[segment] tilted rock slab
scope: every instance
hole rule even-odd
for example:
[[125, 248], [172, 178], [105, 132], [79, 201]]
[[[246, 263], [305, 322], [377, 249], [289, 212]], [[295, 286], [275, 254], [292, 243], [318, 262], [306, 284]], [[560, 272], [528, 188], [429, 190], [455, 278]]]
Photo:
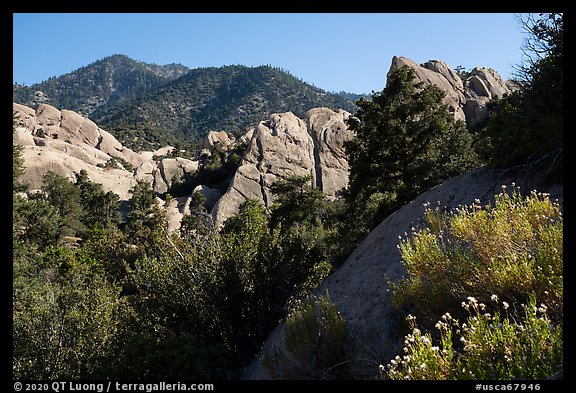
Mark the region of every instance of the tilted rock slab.
[[200, 149], [210, 149], [219, 144], [223, 149], [227, 149], [234, 141], [234, 139], [224, 131], [210, 131], [204, 138], [200, 144]]
[[40, 189], [42, 185], [43, 176], [50, 171], [74, 181], [76, 173], [86, 170], [89, 180], [102, 184], [104, 192], [112, 191], [117, 194], [121, 200], [128, 200], [131, 194], [130, 191], [135, 186], [136, 182], [131, 172], [124, 170], [112, 168], [100, 168], [72, 155], [67, 152], [41, 146], [24, 146], [22, 154], [25, 172], [21, 179], [22, 183], [28, 184], [30, 189]]
[[[89, 119], [70, 110], [59, 110], [47, 104], [41, 104], [35, 109], [13, 102], [13, 109], [18, 115], [18, 123], [13, 134], [13, 143], [24, 147], [24, 160], [25, 174], [20, 178], [22, 182], [28, 184], [32, 190], [41, 186], [43, 176], [49, 171], [62, 175], [74, 180], [74, 174], [83, 169], [87, 171], [89, 179], [104, 186], [105, 191], [112, 191], [118, 194], [122, 200], [130, 199], [130, 191], [138, 179], [149, 182], [157, 193], [164, 193], [170, 188], [173, 179], [181, 180], [198, 169], [198, 162], [181, 158], [164, 158], [158, 163], [152, 158], [169, 153], [174, 147], [166, 147], [153, 152], [137, 153], [124, 146], [112, 135], [99, 127]], [[119, 168], [101, 168], [113, 158], [121, 159], [136, 168], [132, 171], [125, 168], [119, 163]]]
[[352, 132], [348, 130], [346, 123], [350, 115], [347, 111], [341, 110], [334, 112], [326, 108], [315, 108], [306, 112], [303, 116], [305, 120], [310, 134], [314, 143], [315, 172], [314, 176], [315, 186], [321, 190], [330, 197], [334, 197], [339, 192], [348, 186], [349, 167], [347, 157], [344, 147], [344, 143], [352, 138]]
[[268, 208], [275, 200], [271, 192], [271, 186], [275, 181], [293, 176], [311, 176], [311, 185], [317, 187], [332, 197], [348, 184], [348, 166], [343, 149], [343, 143], [353, 135], [347, 128], [344, 122], [349, 115], [346, 111], [335, 112], [327, 108], [316, 108], [306, 113], [302, 120], [290, 112], [272, 115], [268, 121], [260, 122], [254, 131], [247, 150], [237, 170], [227, 191], [214, 207], [212, 213], [216, 225], [220, 226], [230, 217], [237, 213], [242, 203], [248, 199], [259, 200]]

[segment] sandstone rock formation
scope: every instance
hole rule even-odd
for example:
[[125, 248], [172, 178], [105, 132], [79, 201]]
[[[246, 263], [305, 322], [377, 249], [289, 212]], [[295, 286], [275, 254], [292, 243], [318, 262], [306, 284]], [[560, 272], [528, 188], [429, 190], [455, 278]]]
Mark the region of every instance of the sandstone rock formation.
[[[493, 196], [501, 191], [500, 184], [510, 184], [515, 180], [526, 193], [535, 188], [541, 191], [550, 193], [552, 199], [559, 199], [561, 207], [563, 203], [563, 189], [561, 185], [551, 186], [544, 186], [540, 179], [533, 177], [520, 181], [507, 177], [502, 177], [499, 171], [481, 168], [456, 177], [422, 194], [411, 203], [403, 207], [388, 217], [376, 228], [367, 237], [346, 260], [343, 265], [327, 278], [315, 292], [319, 295], [328, 290], [331, 299], [347, 321], [349, 328], [364, 347], [374, 352], [359, 355], [374, 362], [386, 363], [401, 351], [397, 328], [403, 317], [390, 303], [390, 289], [387, 278], [395, 282], [405, 274], [405, 269], [402, 264], [400, 252], [397, 247], [399, 237], [411, 232], [411, 227], [423, 224], [424, 202], [430, 202], [434, 207], [438, 202], [450, 210], [465, 204], [471, 204], [477, 197], [484, 204], [489, 201], [493, 202]], [[285, 326], [281, 323], [269, 336], [256, 360], [244, 370], [244, 379], [270, 379], [270, 375], [261, 366], [263, 353], [273, 347], [282, 348]]]
[[403, 66], [409, 66], [415, 70], [417, 81], [435, 85], [446, 93], [444, 101], [453, 113], [456, 119], [466, 121], [467, 127], [473, 127], [480, 124], [486, 120], [488, 114], [486, 105], [491, 99], [498, 98], [515, 90], [514, 84], [503, 80], [495, 70], [488, 68], [474, 68], [464, 82], [454, 70], [444, 62], [436, 60], [431, 60], [420, 65], [407, 58], [393, 56], [390, 72]]
[[306, 113], [302, 120], [290, 112], [272, 115], [268, 121], [260, 122], [254, 131], [247, 150], [237, 170], [227, 191], [214, 207], [212, 214], [217, 226], [221, 225], [225, 220], [237, 212], [241, 204], [247, 199], [255, 199], [260, 201], [266, 206], [270, 206], [274, 199], [270, 187], [276, 180], [296, 176], [310, 176], [312, 185], [317, 186], [329, 196], [333, 196], [348, 184], [348, 167], [342, 144], [352, 136], [343, 121], [351, 114], [344, 111], [335, 112], [327, 108], [316, 108]]
[[[47, 104], [41, 104], [35, 109], [14, 103], [12, 108], [18, 115], [18, 123], [13, 136], [13, 143], [23, 145], [23, 152], [25, 172], [21, 179], [22, 183], [27, 183], [32, 190], [41, 186], [43, 176], [49, 171], [74, 179], [74, 174], [84, 169], [92, 181], [102, 184], [105, 191], [112, 191], [118, 194], [122, 200], [130, 199], [130, 191], [139, 179], [150, 182], [156, 192], [160, 194], [165, 193], [176, 179], [180, 181], [198, 170], [198, 162], [181, 158], [163, 158], [157, 163], [154, 159], [169, 154], [174, 148], [169, 146], [153, 152], [135, 152], [124, 146], [112, 135], [99, 127], [89, 119], [69, 110], [59, 110]], [[114, 165], [107, 165], [113, 158], [117, 160]]]
[[326, 108], [315, 108], [306, 112], [304, 115], [308, 129], [314, 143], [315, 173], [315, 186], [320, 189], [331, 198], [348, 186], [348, 170], [349, 170], [347, 158], [344, 148], [344, 143], [352, 137], [352, 133], [347, 128], [346, 121], [351, 114], [343, 110], [334, 112]]
[[463, 108], [466, 115], [467, 124], [470, 128], [480, 124], [486, 120], [488, 116], [488, 110], [487, 105], [490, 100], [501, 97], [506, 93], [510, 93], [518, 88], [509, 81], [504, 81], [496, 71], [492, 69], [483, 67], [479, 68], [474, 68], [471, 72], [471, 76], [466, 79], [465, 85], [465, 90], [466, 102]]
[[[202, 192], [206, 198], [205, 208], [211, 209], [218, 225], [237, 212], [240, 205], [248, 198], [260, 200], [268, 207], [274, 200], [269, 187], [277, 180], [295, 175], [311, 177], [311, 184], [323, 190], [329, 197], [333, 197], [348, 184], [348, 166], [343, 145], [352, 136], [344, 123], [350, 114], [342, 110], [335, 112], [326, 108], [315, 108], [305, 113], [302, 120], [291, 113], [276, 114], [235, 141], [224, 132], [211, 132], [205, 139], [206, 151], [218, 144], [229, 150], [238, 144], [247, 144], [248, 147], [228, 190], [222, 198], [220, 191], [204, 186], [198, 186], [195, 192]], [[101, 129], [90, 120], [71, 111], [58, 109], [42, 103], [36, 110], [15, 103], [13, 109], [19, 114], [19, 123], [13, 136], [13, 143], [23, 145], [25, 173], [21, 180], [33, 189], [41, 187], [43, 175], [50, 171], [74, 179], [74, 174], [85, 169], [90, 179], [103, 185], [105, 190], [116, 192], [122, 200], [130, 199], [130, 191], [138, 181], [148, 181], [156, 194], [167, 193], [175, 181], [182, 181], [198, 170], [199, 162], [178, 157], [165, 158], [174, 148], [168, 147], [152, 152], [135, 152], [125, 147], [109, 133]], [[175, 230], [179, 227], [182, 214], [187, 214], [189, 201], [184, 197], [172, 201], [166, 208], [170, 228]]]

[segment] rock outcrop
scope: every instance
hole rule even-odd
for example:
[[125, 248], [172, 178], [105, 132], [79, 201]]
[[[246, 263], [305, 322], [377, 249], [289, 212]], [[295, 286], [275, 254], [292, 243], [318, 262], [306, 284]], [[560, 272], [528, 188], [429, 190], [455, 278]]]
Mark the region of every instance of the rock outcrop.
[[488, 115], [487, 103], [492, 99], [501, 97], [505, 94], [511, 92], [515, 89], [515, 85], [509, 81], [504, 81], [495, 70], [488, 68], [474, 68], [464, 80], [449, 66], [444, 62], [436, 60], [431, 60], [420, 65], [407, 58], [393, 56], [390, 72], [403, 66], [409, 66], [415, 70], [417, 81], [435, 85], [446, 93], [444, 101], [453, 113], [456, 119], [465, 121], [468, 127], [475, 127], [485, 121]]
[[314, 143], [315, 173], [315, 186], [320, 189], [331, 198], [347, 187], [348, 183], [349, 168], [346, 154], [344, 148], [344, 143], [352, 137], [351, 131], [349, 131], [345, 122], [351, 114], [343, 110], [334, 112], [326, 108], [315, 108], [306, 112], [303, 116], [305, 120], [310, 134]]
[[241, 204], [247, 199], [255, 199], [261, 201], [267, 207], [273, 203], [274, 197], [271, 192], [271, 186], [275, 181], [293, 176], [311, 176], [311, 184], [322, 190], [329, 196], [333, 196], [348, 185], [348, 167], [342, 144], [352, 136], [344, 122], [350, 114], [344, 111], [335, 112], [327, 108], [317, 108], [307, 112], [302, 120], [290, 112], [272, 115], [268, 121], [260, 122], [254, 131], [248, 147], [227, 191], [215, 205], [212, 214], [217, 226], [237, 212]]
[[130, 191], [138, 180], [148, 181], [159, 194], [165, 193], [172, 185], [174, 180], [181, 181], [198, 170], [198, 161], [181, 158], [163, 158], [156, 162], [155, 160], [170, 153], [173, 147], [166, 147], [155, 152], [135, 152], [124, 146], [112, 135], [99, 127], [89, 119], [69, 110], [59, 110], [47, 104], [41, 104], [35, 109], [14, 103], [12, 108], [18, 115], [18, 123], [13, 136], [13, 144], [23, 145], [23, 152], [25, 173], [20, 180], [32, 189], [41, 188], [43, 176], [49, 171], [74, 179], [75, 173], [85, 170], [92, 181], [102, 184], [105, 191], [116, 192], [122, 200], [130, 199]]
[[174, 181], [183, 181], [187, 175], [198, 171], [199, 162], [179, 157], [175, 158], [165, 158], [160, 161], [157, 166], [154, 177], [153, 190], [160, 194], [166, 193], [174, 183]]
[[[515, 180], [526, 193], [535, 188], [539, 191], [551, 193], [551, 199], [559, 199], [561, 207], [563, 203], [563, 189], [561, 185], [551, 186], [544, 186], [540, 179], [533, 177], [520, 181], [507, 177], [502, 177], [499, 171], [487, 169], [477, 169], [447, 181], [423, 194], [385, 219], [379, 226], [375, 228], [338, 269], [325, 280], [315, 292], [319, 295], [328, 291], [331, 299], [347, 321], [349, 328], [360, 341], [363, 347], [372, 349], [373, 353], [361, 355], [375, 362], [387, 362], [402, 351], [399, 347], [398, 326], [404, 317], [390, 304], [390, 287], [387, 280], [394, 282], [405, 275], [405, 269], [401, 261], [400, 251], [397, 247], [399, 237], [411, 232], [411, 227], [421, 225], [424, 221], [424, 203], [429, 202], [433, 205], [439, 203], [449, 209], [453, 209], [461, 205], [470, 205], [477, 197], [484, 204], [489, 201], [493, 203], [493, 196], [501, 191], [500, 184], [510, 184]], [[271, 348], [282, 348], [285, 326], [281, 324], [272, 331], [255, 361], [244, 370], [244, 379], [270, 379], [271, 377], [261, 365], [263, 354]]]

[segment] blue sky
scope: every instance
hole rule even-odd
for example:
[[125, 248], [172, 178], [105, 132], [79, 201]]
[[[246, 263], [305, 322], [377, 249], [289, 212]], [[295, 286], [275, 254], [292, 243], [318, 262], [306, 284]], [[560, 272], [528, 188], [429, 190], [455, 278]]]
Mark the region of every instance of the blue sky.
[[52, 76], [59, 76], [113, 54], [124, 54], [136, 60], [158, 64], [179, 63], [191, 68], [237, 64], [252, 66], [268, 64], [282, 68], [307, 82], [326, 90], [365, 93], [383, 90], [391, 60], [394, 55], [407, 57], [419, 63], [432, 59], [443, 60], [453, 67], [462, 66], [468, 69], [478, 66], [494, 67], [505, 79], [510, 78], [514, 71], [513, 66], [522, 62], [521, 46], [525, 36], [514, 14], [508, 13], [467, 14], [413, 13], [398, 13], [348, 14], [344, 13], [202, 14], [99, 14], [95, 13], [73, 14], [13, 14], [13, 81], [28, 85], [45, 80]]

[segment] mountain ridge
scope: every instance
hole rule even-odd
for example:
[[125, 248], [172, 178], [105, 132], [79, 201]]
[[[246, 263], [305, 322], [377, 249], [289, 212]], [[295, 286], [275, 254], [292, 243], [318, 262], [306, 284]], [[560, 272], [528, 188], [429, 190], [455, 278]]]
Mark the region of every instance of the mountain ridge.
[[191, 69], [180, 64], [169, 64], [161, 66], [155, 64], [138, 61], [121, 54], [115, 54], [101, 59], [60, 76], [51, 77], [44, 81], [28, 86], [16, 84], [13, 88], [13, 100], [27, 106], [36, 106], [41, 103], [47, 103], [54, 106], [75, 111], [84, 116], [92, 116], [95, 110], [101, 106], [109, 104], [134, 94], [140, 94], [144, 91], [157, 87], [168, 81], [180, 77]]
[[60, 77], [30, 86], [14, 85], [13, 90], [13, 101], [32, 107], [44, 103], [64, 109], [72, 110], [89, 117], [109, 130], [124, 144], [133, 148], [157, 148], [165, 144], [196, 143], [212, 130], [225, 130], [239, 135], [273, 113], [292, 111], [296, 114], [302, 114], [311, 108], [323, 106], [336, 110], [341, 109], [353, 112], [356, 108], [354, 99], [361, 96], [350, 93], [328, 92], [303, 81], [280, 68], [267, 65], [252, 67], [237, 65], [217, 67], [203, 67], [192, 69], [176, 64], [161, 66], [136, 61], [124, 55], [112, 55]]

